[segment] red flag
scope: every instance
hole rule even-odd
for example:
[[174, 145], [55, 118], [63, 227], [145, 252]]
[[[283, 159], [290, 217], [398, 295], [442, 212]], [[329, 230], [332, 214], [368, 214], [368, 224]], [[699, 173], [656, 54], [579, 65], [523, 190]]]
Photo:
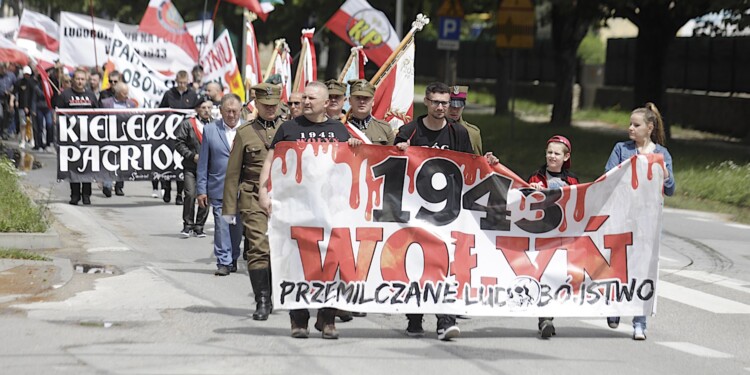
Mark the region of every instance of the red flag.
[[374, 106], [372, 111], [373, 117], [378, 118], [390, 123], [392, 129], [397, 129], [402, 125], [411, 121], [413, 117], [414, 83], [414, 57], [415, 49], [413, 37], [408, 44], [394, 61], [392, 68], [377, 82], [374, 100]]
[[249, 10], [257, 15], [261, 20], [265, 22], [268, 16], [268, 15], [262, 8], [258, 0], [224, 0], [226, 1], [243, 7]]
[[363, 46], [365, 54], [378, 66], [382, 66], [399, 44], [399, 39], [385, 14], [374, 8], [365, 0], [347, 0], [335, 14], [326, 22], [326, 26], [338, 36], [352, 46]]
[[139, 31], [151, 34], [162, 38], [181, 47], [196, 62], [199, 57], [199, 51], [192, 36], [188, 32], [183, 20], [181, 16], [170, 0], [150, 0], [148, 7], [139, 25]]
[[52, 86], [48, 75], [46, 71], [38, 65], [36, 67], [38, 71], [39, 75], [41, 79], [41, 83], [45, 100], [48, 106], [48, 108], [53, 109], [51, 99], [54, 94]]

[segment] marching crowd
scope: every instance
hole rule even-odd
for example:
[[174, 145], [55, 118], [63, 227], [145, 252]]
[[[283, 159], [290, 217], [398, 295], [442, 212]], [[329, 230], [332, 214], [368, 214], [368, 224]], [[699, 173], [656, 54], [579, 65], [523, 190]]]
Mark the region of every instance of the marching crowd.
[[[238, 270], [237, 264], [244, 255], [256, 304], [253, 320], [266, 320], [272, 311], [270, 254], [267, 227], [272, 210], [267, 184], [276, 143], [284, 141], [340, 141], [356, 147], [362, 144], [362, 136], [377, 145], [395, 146], [402, 151], [415, 145], [483, 155], [489, 164], [499, 163], [493, 152], [484, 153], [479, 128], [465, 121], [462, 115], [469, 87], [432, 83], [427, 86], [424, 99], [427, 113], [417, 117], [394, 133], [389, 124], [372, 116], [375, 88], [368, 80], [310, 82], [302, 92], [293, 92], [285, 103], [277, 77], [252, 87], [251, 103], [245, 103], [235, 94], [223, 94], [220, 84], [203, 82], [201, 66], [196, 66], [189, 75], [187, 71], [178, 71], [175, 85], [164, 94], [161, 107], [195, 110], [195, 115], [183, 120], [176, 132], [175, 150], [183, 157], [184, 179], [176, 182], [175, 203], [183, 207], [182, 237], [206, 237], [205, 226], [210, 206], [214, 220], [214, 254], [217, 260], [215, 275], [226, 276]], [[40, 81], [29, 66], [10, 68], [2, 64], [0, 68], [0, 91], [2, 95], [2, 135], [4, 139], [15, 136], [23, 147], [54, 152], [54, 108], [49, 108], [44, 98]], [[49, 71], [50, 81], [60, 91], [53, 100], [57, 108], [135, 108], [138, 104], [128, 97], [128, 88], [116, 71], [107, 73], [108, 89], [101, 90], [101, 71], [77, 69], [71, 75], [60, 65]], [[661, 153], [665, 162], [664, 194], [672, 195], [675, 189], [671, 156], [666, 148], [662, 119], [657, 107], [649, 103], [631, 113], [628, 140], [616, 144], [605, 166], [605, 172], [636, 154]], [[553, 189], [580, 183], [571, 169], [572, 143], [565, 136], [555, 135], [548, 140], [544, 150], [545, 164], [527, 180], [534, 189]], [[335, 320], [347, 321], [366, 314], [323, 308], [318, 310], [315, 327], [327, 339], [339, 338]], [[440, 340], [450, 340], [460, 334], [455, 315], [437, 315], [437, 335]], [[308, 321], [311, 314], [306, 310], [291, 310], [291, 337], [304, 338], [309, 336]], [[91, 183], [71, 182], [70, 204], [91, 204]], [[171, 181], [154, 179], [152, 196], [171, 203]], [[424, 336], [423, 315], [409, 314], [406, 332], [409, 336]], [[538, 326], [541, 337], [548, 338], [556, 333], [552, 317], [540, 317]], [[646, 316], [633, 318], [633, 339], [646, 339]], [[107, 198], [112, 195], [113, 181], [102, 181], [102, 192]], [[113, 183], [115, 195], [124, 195], [123, 181]], [[607, 318], [610, 327], [617, 328], [620, 318]], [[347, 114], [342, 109], [347, 100], [351, 109]]]

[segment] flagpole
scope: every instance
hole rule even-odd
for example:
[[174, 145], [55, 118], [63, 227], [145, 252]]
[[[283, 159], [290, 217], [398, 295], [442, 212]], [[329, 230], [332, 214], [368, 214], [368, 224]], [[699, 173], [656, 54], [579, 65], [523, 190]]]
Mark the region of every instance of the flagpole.
[[275, 63], [276, 58], [279, 54], [279, 50], [280, 50], [282, 44], [285, 43], [285, 39], [281, 38], [276, 40], [275, 43], [276, 44], [267, 68], [264, 75], [263, 79], [263, 83], [270, 75], [272, 70]]
[[354, 60], [354, 56], [358, 55], [358, 51], [355, 49], [358, 47], [353, 47], [351, 50], [350, 55], [341, 72], [338, 79], [339, 82], [343, 82], [345, 76]]
[[92, 40], [94, 49], [95, 65], [96, 70], [99, 71], [98, 56], [96, 49], [96, 37], [95, 24], [94, 17], [93, 0], [90, 0], [90, 13], [92, 24], [93, 36]]
[[302, 43], [302, 46], [295, 76], [293, 83], [292, 90], [293, 92], [297, 90], [301, 74], [303, 74], [304, 70], [304, 65], [306, 57], [307, 49], [308, 51], [307, 43]]
[[199, 55], [199, 60], [202, 55], [203, 49], [206, 43], [205, 36], [205, 31], [204, 29], [206, 12], [207, 8], [207, 1], [209, 0], [204, 0], [203, 14], [201, 16], [201, 41], [202, 41], [200, 50]]
[[404, 49], [413, 39], [415, 32], [422, 30], [422, 28], [430, 22], [429, 18], [420, 13], [417, 15], [417, 19], [413, 22], [410, 30], [402, 40], [398, 47], [391, 54], [385, 63], [380, 68], [370, 81], [371, 84], [377, 86], [379, 80], [389, 72], [392, 67], [394, 61], [398, 56], [402, 54]]

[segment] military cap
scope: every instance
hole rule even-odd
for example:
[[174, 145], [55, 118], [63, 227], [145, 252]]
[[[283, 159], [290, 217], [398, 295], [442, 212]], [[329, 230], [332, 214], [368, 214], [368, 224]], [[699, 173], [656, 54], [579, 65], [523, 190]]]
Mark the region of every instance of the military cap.
[[198, 99], [196, 101], [195, 108], [196, 108], [200, 107], [203, 103], [208, 102], [212, 104], [213, 106], [213, 100], [207, 95], [198, 95]]
[[460, 86], [456, 85], [450, 87], [450, 107], [464, 107], [466, 102], [468, 90], [468, 86]]
[[375, 88], [371, 83], [364, 79], [360, 79], [358, 80], [352, 80], [348, 81], [350, 87], [350, 95], [353, 96], [358, 95], [356, 96], [372, 97], [374, 96]]
[[280, 74], [271, 74], [265, 81], [265, 83], [276, 84], [281, 84], [282, 82], [282, 78]]
[[267, 105], [275, 105], [279, 104], [281, 96], [281, 86], [267, 83], [262, 83], [252, 87], [255, 93], [255, 101]]
[[347, 87], [346, 84], [334, 79], [330, 79], [330, 80], [325, 81], [325, 84], [328, 89], [329, 93], [329, 95], [346, 95], [346, 91]]

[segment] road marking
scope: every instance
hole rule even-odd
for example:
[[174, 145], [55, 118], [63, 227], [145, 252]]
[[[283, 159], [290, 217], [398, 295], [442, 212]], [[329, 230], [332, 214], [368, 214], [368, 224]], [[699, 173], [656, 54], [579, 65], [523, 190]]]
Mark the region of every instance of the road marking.
[[675, 259], [671, 258], [661, 255], [659, 257], [660, 260], [675, 263], [677, 263], [680, 262]]
[[721, 314], [750, 314], [750, 305], [746, 305], [735, 301], [719, 297], [706, 293], [677, 285], [666, 281], [660, 280], [657, 285], [657, 291], [659, 296], [697, 308], [714, 313]]
[[686, 342], [655, 342], [660, 345], [661, 345], [680, 351], [697, 356], [707, 358], [721, 358], [725, 359], [734, 357], [732, 355], [701, 346], [694, 344]]
[[609, 327], [605, 317], [597, 319], [583, 319], [579, 321], [603, 329], [615, 331], [631, 336], [633, 335], [633, 328], [631, 323], [631, 318], [621, 318], [619, 328], [613, 329]]
[[750, 226], [742, 224], [734, 223], [728, 223], [727, 226], [740, 229], [746, 229], [744, 230], [750, 229]]
[[128, 251], [132, 250], [128, 247], [104, 246], [106, 247], [97, 247], [89, 248], [88, 247], [87, 252], [91, 253], [102, 252], [117, 252]]
[[676, 269], [660, 269], [664, 272], [671, 274], [700, 281], [711, 284], [717, 285], [746, 293], [750, 293], [750, 281], [745, 281], [726, 277], [721, 275], [709, 273], [704, 271], [678, 270]]

